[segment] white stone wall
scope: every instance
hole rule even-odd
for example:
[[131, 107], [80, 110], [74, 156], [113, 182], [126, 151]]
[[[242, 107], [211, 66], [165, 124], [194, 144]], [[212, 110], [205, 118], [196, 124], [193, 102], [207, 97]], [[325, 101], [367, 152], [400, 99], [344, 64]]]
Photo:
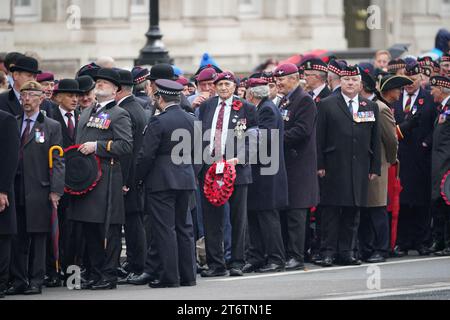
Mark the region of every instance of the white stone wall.
[[[348, 48], [344, 31], [343, 0], [226, 0], [160, 0], [161, 29], [164, 35], [163, 41], [177, 65], [187, 72], [196, 71], [202, 53], [208, 52], [225, 68], [240, 72], [248, 72], [268, 57], [284, 58], [307, 50], [322, 48], [340, 50]], [[103, 55], [112, 55], [118, 62], [119, 66], [130, 67], [146, 41], [144, 35], [148, 28], [148, 0], [143, 0], [144, 6], [132, 6], [140, 0], [32, 0], [33, 6], [28, 12], [22, 8], [12, 7], [13, 0], [1, 0], [0, 5], [0, 35], [1, 51], [35, 51], [44, 58], [44, 67], [60, 72], [66, 71], [68, 77], [77, 67]], [[433, 48], [435, 32], [442, 27], [450, 28], [450, 2], [443, 0], [372, 0], [382, 8], [383, 29], [372, 32], [372, 43], [374, 48], [384, 48], [398, 42], [412, 43], [411, 52], [417, 53]], [[71, 30], [66, 27], [67, 14], [66, 10], [69, 5], [78, 5], [81, 10], [81, 30]]]

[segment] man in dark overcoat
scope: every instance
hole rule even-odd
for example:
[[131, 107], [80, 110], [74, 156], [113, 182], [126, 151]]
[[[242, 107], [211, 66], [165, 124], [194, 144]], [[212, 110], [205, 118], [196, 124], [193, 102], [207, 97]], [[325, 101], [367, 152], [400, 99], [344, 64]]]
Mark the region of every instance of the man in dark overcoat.
[[124, 184], [120, 158], [131, 154], [133, 150], [132, 127], [129, 112], [117, 106], [115, 99], [116, 94], [120, 87], [120, 75], [112, 69], [100, 69], [95, 77], [96, 83], [95, 92], [98, 100], [98, 104], [83, 111], [80, 118], [76, 138], [76, 143], [81, 145], [79, 151], [86, 155], [95, 154], [100, 160], [102, 176], [95, 188], [84, 196], [72, 197], [69, 218], [73, 220], [83, 222], [83, 231], [86, 239], [89, 258], [92, 271], [89, 287], [94, 290], [115, 289], [117, 284], [117, 271], [121, 249], [121, 227], [125, 222], [123, 188]]
[[359, 69], [355, 66], [349, 66], [341, 72], [342, 93], [321, 101], [318, 106], [319, 113], [318, 122], [318, 174], [321, 179], [322, 233], [321, 250], [323, 258], [322, 265], [327, 267], [332, 265], [334, 256], [337, 255], [342, 265], [353, 265], [361, 263], [353, 255], [353, 251], [359, 219], [360, 207], [367, 205], [368, 189], [368, 183], [381, 173], [380, 154], [380, 138], [378, 124], [378, 107], [375, 103], [360, 96], [361, 78]]

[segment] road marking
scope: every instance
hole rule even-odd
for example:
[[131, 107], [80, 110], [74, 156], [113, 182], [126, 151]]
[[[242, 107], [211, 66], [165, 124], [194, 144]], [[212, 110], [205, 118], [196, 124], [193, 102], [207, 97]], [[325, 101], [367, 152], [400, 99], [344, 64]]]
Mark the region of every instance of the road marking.
[[304, 271], [293, 271], [265, 274], [237, 277], [220, 278], [216, 279], [207, 280], [204, 282], [228, 282], [244, 280], [248, 280], [265, 278], [276, 277], [288, 276], [292, 275], [301, 274], [305, 275], [313, 273], [319, 273], [324, 272], [346, 270], [355, 269], [366, 268], [370, 266], [380, 266], [401, 264], [421, 262], [426, 262], [440, 260], [450, 260], [450, 257], [433, 257], [431, 258], [413, 259], [397, 261], [386, 262], [377, 264], [365, 264], [357, 266], [347, 266], [324, 268], [316, 269]]
[[317, 299], [320, 300], [362, 300], [369, 299], [386, 297], [393, 296], [400, 296], [407, 295], [420, 294], [434, 292], [445, 291], [450, 290], [450, 285], [442, 287], [436, 287], [420, 289], [403, 289], [395, 291], [390, 290], [390, 292], [386, 292], [372, 293], [357, 295], [347, 296], [343, 297], [327, 298]]

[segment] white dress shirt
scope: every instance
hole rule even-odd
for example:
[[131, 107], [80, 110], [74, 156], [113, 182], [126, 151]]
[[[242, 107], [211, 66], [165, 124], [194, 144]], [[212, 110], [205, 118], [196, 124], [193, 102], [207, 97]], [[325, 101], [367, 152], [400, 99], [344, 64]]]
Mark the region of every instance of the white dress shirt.
[[[222, 129], [222, 133], [221, 146], [222, 156], [225, 152], [225, 147], [227, 139], [228, 128], [229, 122], [232, 106], [233, 100], [233, 96], [228, 99], [228, 100], [224, 101], [226, 104], [224, 114], [224, 119]], [[220, 109], [222, 104], [223, 100], [219, 98], [218, 104], [217, 104], [212, 124], [210, 138], [210, 152], [211, 154], [214, 148], [215, 135], [216, 127]]]
[[346, 103], [347, 107], [349, 107], [349, 104], [350, 100], [353, 101], [353, 105], [352, 103], [353, 109], [353, 114], [357, 114], [359, 110], [359, 97], [357, 94], [354, 98], [350, 98], [346, 96], [346, 95], [342, 93], [342, 95]]
[[75, 126], [75, 113], [76, 112], [72, 111], [69, 112], [61, 108], [61, 106], [59, 106], [59, 110], [66, 125], [67, 128], [68, 126], [68, 122], [69, 118], [65, 115], [68, 113], [72, 114], [71, 120], [74, 128]]
[[312, 98], [314, 99], [319, 96], [323, 89], [324, 90], [326, 86], [326, 84], [324, 84], [314, 90], [313, 91], [313, 96]]

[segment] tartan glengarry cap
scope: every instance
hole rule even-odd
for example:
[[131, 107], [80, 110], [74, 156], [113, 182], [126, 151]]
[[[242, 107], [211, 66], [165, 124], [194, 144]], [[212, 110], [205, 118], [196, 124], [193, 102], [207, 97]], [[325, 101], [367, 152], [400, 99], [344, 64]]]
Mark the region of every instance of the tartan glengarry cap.
[[314, 58], [312, 59], [310, 59], [303, 62], [301, 66], [305, 69], [303, 70], [328, 72], [328, 68], [327, 64], [320, 59]]
[[166, 79], [160, 79], [155, 81], [155, 83], [157, 87], [157, 93], [162, 95], [175, 96], [179, 95], [183, 90], [184, 89], [183, 85], [180, 84], [175, 81]]
[[387, 68], [389, 73], [396, 73], [397, 71], [406, 67], [406, 62], [402, 59], [394, 59], [390, 61], [389, 62]]
[[430, 84], [431, 86], [435, 86], [442, 87], [450, 89], [450, 79], [449, 77], [439, 76], [435, 76], [430, 79]]
[[294, 64], [290, 63], [286, 63], [281, 65], [276, 68], [273, 74], [274, 77], [282, 77], [297, 73], [299, 73], [299, 71], [298, 67]]
[[351, 66], [353, 65], [348, 65], [341, 71], [340, 76], [341, 77], [346, 77], [359, 76], [361, 75], [359, 67], [357, 65]]
[[347, 65], [347, 64], [345, 61], [341, 60], [339, 61], [335, 59], [332, 59], [328, 65], [328, 72], [331, 72], [339, 76], [341, 72]]
[[43, 90], [41, 84], [36, 81], [29, 81], [25, 83], [20, 89], [21, 93], [23, 91], [33, 91], [42, 92]]
[[422, 67], [421, 69], [420, 63], [413, 63], [411, 64], [407, 64], [405, 68], [405, 75], [408, 76], [412, 76], [420, 74], [423, 72]]

